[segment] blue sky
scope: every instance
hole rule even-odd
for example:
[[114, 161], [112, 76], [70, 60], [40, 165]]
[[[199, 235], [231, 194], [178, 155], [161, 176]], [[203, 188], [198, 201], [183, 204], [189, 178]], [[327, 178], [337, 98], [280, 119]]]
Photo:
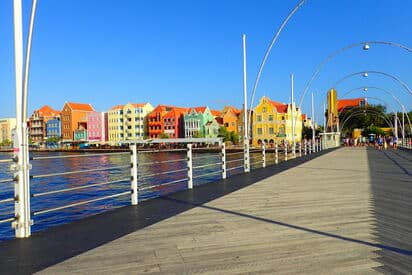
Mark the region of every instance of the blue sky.
[[[183, 106], [207, 105], [215, 109], [220, 109], [225, 105], [242, 106], [242, 58], [241, 37], [244, 32], [247, 36], [248, 58], [248, 85], [250, 91], [265, 51], [278, 27], [297, 1], [263, 0], [199, 0], [154, 1], [126, 0], [39, 0], [32, 51], [32, 61], [29, 89], [29, 113], [45, 104], [60, 110], [65, 101], [90, 103], [99, 111], [106, 111], [113, 105], [131, 102], [145, 102]], [[319, 64], [331, 53], [350, 44], [366, 41], [387, 41], [412, 46], [412, 31], [410, 20], [411, 0], [347, 0], [343, 1], [309, 0], [292, 19], [282, 33], [269, 58], [256, 94], [257, 100], [264, 94], [278, 101], [286, 102], [290, 100], [290, 73], [295, 74], [295, 93], [298, 100], [306, 83]], [[338, 55], [325, 65], [309, 90], [315, 92], [317, 110], [324, 103], [325, 93], [337, 80], [351, 73], [367, 70], [382, 71], [396, 76], [412, 86], [411, 66], [412, 54], [396, 47], [372, 45], [370, 51], [362, 51], [361, 47], [353, 48]], [[0, 1], [0, 117], [14, 116], [15, 111], [14, 86], [12, 0]], [[411, 96], [390, 78], [370, 74], [369, 78], [353, 77], [336, 86], [338, 93], [343, 94], [351, 89], [364, 86], [376, 86], [392, 91], [410, 111], [412, 105]], [[378, 97], [393, 107], [399, 108], [391, 97], [378, 91], [368, 91], [366, 96]], [[32, 1], [23, 0], [26, 27]], [[303, 111], [310, 113], [310, 95], [303, 102]], [[363, 96], [362, 91], [350, 94], [354, 97]]]

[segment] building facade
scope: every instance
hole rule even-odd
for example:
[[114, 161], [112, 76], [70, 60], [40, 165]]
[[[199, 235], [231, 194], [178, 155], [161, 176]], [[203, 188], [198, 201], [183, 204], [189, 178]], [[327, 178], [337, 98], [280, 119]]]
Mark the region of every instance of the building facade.
[[94, 111], [94, 108], [89, 104], [80, 103], [66, 102], [63, 107], [62, 112], [61, 110], [62, 140], [65, 142], [74, 141], [74, 131], [79, 129], [79, 124], [86, 121], [87, 114]]
[[88, 141], [91, 142], [104, 142], [108, 140], [108, 114], [104, 112], [91, 112], [86, 115], [87, 124], [87, 133]]
[[209, 121], [213, 121], [214, 117], [208, 107], [196, 107], [194, 108], [189, 108], [188, 112], [184, 115], [184, 119], [185, 137], [187, 138], [202, 137], [206, 137], [206, 131], [205, 126]]
[[159, 136], [165, 133], [164, 130], [164, 116], [175, 108], [177, 108], [173, 106], [161, 105], [158, 105], [148, 115], [148, 133], [149, 138], [159, 138]]
[[185, 108], [181, 108], [175, 107], [170, 111], [163, 116], [163, 129], [164, 127], [163, 133], [169, 137], [170, 138], [184, 138], [184, 115], [187, 111], [187, 109]]
[[[253, 122], [253, 126], [252, 144], [255, 146], [259, 145], [264, 142], [265, 144], [272, 145], [275, 143], [282, 143], [286, 141], [290, 144], [293, 140], [292, 135], [293, 132], [292, 127], [292, 122], [295, 121], [295, 142], [301, 142], [302, 126], [302, 115], [300, 109], [293, 105], [278, 102], [270, 100], [268, 97], [262, 97], [259, 103], [254, 110], [252, 118]], [[295, 119], [294, 121], [292, 118], [292, 112]]]
[[58, 118], [52, 119], [47, 121], [46, 124], [46, 137], [47, 139], [52, 138], [56, 138], [61, 139], [61, 122], [60, 117]]
[[1, 119], [0, 120], [0, 143], [11, 142], [12, 142], [12, 131], [16, 126], [16, 119], [14, 118], [3, 118]]
[[47, 137], [47, 122], [50, 120], [60, 119], [60, 112], [51, 108], [51, 107], [46, 105], [33, 112], [32, 116], [29, 119], [28, 125], [29, 137], [32, 143], [37, 144], [42, 144], [46, 141]]
[[223, 125], [229, 133], [230, 132], [234, 132], [239, 135], [239, 127], [238, 123], [239, 119], [239, 115], [241, 114], [241, 111], [234, 107], [230, 106], [226, 106], [223, 110], [221, 116], [221, 117], [223, 121]]
[[108, 142], [114, 143], [122, 141], [133, 140], [143, 140], [148, 133], [148, 124], [147, 117], [149, 113], [153, 111], [153, 106], [149, 103], [136, 104], [134, 103], [129, 103], [125, 105], [119, 105], [115, 106], [109, 110], [107, 118], [108, 124]]

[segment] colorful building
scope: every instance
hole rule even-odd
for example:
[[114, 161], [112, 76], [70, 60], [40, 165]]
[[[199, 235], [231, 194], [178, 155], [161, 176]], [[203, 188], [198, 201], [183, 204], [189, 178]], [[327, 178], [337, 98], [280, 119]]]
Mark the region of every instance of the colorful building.
[[12, 131], [16, 126], [16, 119], [14, 118], [4, 118], [0, 119], [0, 143], [7, 142], [11, 142], [12, 140]]
[[[236, 123], [237, 125], [237, 132], [239, 136], [239, 141], [243, 143], [244, 131], [244, 111], [245, 110], [241, 109]], [[251, 113], [253, 118], [253, 109], [252, 112], [249, 110], [247, 112], [247, 116], [249, 124], [249, 129], [253, 129], [253, 122], [250, 118], [250, 114]], [[251, 140], [252, 131], [250, 130], [250, 138]]]
[[213, 114], [208, 107], [196, 107], [194, 108], [189, 108], [188, 112], [184, 115], [185, 135], [186, 138], [201, 137], [206, 137], [206, 131], [205, 127], [208, 122], [215, 120]]
[[187, 108], [181, 108], [175, 107], [163, 116], [163, 129], [164, 127], [163, 133], [169, 137], [170, 138], [184, 138], [184, 115], [187, 111]]
[[285, 141], [292, 142], [292, 109], [293, 111], [293, 115], [296, 119], [295, 126], [295, 142], [301, 142], [302, 124], [302, 115], [300, 109], [294, 105], [286, 104], [270, 100], [268, 97], [262, 97], [259, 103], [254, 110], [252, 118], [253, 122], [252, 129], [252, 143], [255, 147], [263, 142], [270, 145], [276, 143], [280, 143]]
[[[148, 130], [149, 138], [159, 138], [159, 135], [164, 134], [165, 134], [164, 130], [164, 116], [175, 108], [177, 108], [173, 106], [161, 105], [159, 105], [151, 111], [148, 115]], [[169, 130], [169, 134], [171, 133]]]
[[87, 113], [94, 112], [94, 108], [89, 104], [80, 103], [66, 102], [63, 107], [61, 114], [62, 136], [63, 141], [74, 141], [74, 132], [79, 129], [79, 124], [86, 122]]
[[125, 105], [119, 105], [115, 106], [109, 110], [107, 119], [108, 123], [108, 142], [114, 143], [122, 141], [133, 140], [143, 140], [148, 133], [148, 125], [147, 120], [148, 114], [153, 111], [153, 106], [149, 103], [143, 103], [139, 104], [133, 103], [129, 103]]
[[56, 118], [54, 119], [48, 120], [46, 123], [46, 137], [47, 139], [52, 138], [56, 138], [60, 139], [61, 137], [61, 122], [60, 118]]
[[46, 141], [47, 137], [47, 122], [50, 120], [60, 119], [60, 112], [51, 108], [51, 107], [46, 105], [33, 112], [32, 116], [29, 118], [28, 129], [29, 133], [29, 137], [32, 142], [36, 144], [42, 144]]
[[207, 122], [204, 127], [205, 129], [205, 138], [214, 138], [218, 137], [219, 131], [219, 129], [222, 125], [218, 123], [218, 119], [216, 118], [209, 121]]
[[358, 107], [362, 107], [367, 106], [367, 102], [366, 98], [355, 98], [351, 99], [339, 99], [337, 102], [337, 109], [339, 113]]
[[108, 140], [108, 114], [104, 112], [91, 112], [86, 115], [87, 124], [87, 133], [88, 141], [91, 142], [104, 142]]
[[[225, 106], [223, 110], [221, 115], [222, 121], [224, 126], [228, 132], [234, 132], [239, 135], [239, 127], [238, 123], [239, 119], [239, 115], [241, 114], [241, 110], [231, 106]], [[243, 117], [242, 120], [243, 122]]]

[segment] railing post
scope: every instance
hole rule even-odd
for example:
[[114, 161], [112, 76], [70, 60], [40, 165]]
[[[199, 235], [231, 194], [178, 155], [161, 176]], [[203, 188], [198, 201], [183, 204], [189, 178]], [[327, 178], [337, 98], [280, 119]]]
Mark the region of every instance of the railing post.
[[279, 144], [275, 143], [275, 164], [278, 164], [278, 159], [279, 161], [278, 156], [278, 145]]
[[192, 144], [187, 144], [187, 169], [188, 185], [188, 189], [193, 189], [193, 170], [192, 153]]
[[307, 153], [307, 141], [305, 138], [304, 143], [304, 154], [306, 157]]
[[292, 146], [292, 154], [293, 158], [296, 158], [296, 142], [293, 142], [291, 148]]
[[244, 171], [245, 173], [250, 172], [250, 150], [248, 142], [249, 142], [248, 139], [245, 139], [244, 150]]
[[262, 145], [262, 167], [265, 168], [266, 166], [266, 155], [265, 146], [265, 142], [263, 142]]
[[133, 205], [137, 205], [138, 203], [138, 181], [137, 170], [138, 166], [137, 161], [137, 146], [136, 144], [132, 144], [131, 146], [130, 144], [131, 156], [131, 204]]
[[288, 144], [285, 140], [285, 161], [289, 160], [288, 159]]
[[314, 140], [310, 140], [308, 143], [308, 153], [311, 154], [312, 154], [312, 141]]
[[299, 143], [299, 157], [302, 157], [302, 139]]
[[226, 151], [225, 144], [223, 141], [221, 148], [222, 164], [222, 179], [226, 179], [227, 176], [226, 171]]

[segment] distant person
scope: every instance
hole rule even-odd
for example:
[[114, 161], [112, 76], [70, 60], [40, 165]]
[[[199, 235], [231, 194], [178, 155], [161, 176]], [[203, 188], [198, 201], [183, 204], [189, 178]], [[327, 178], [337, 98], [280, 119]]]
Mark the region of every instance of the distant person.
[[393, 141], [393, 149], [396, 150], [397, 148], [398, 137], [396, 136], [394, 136]]

